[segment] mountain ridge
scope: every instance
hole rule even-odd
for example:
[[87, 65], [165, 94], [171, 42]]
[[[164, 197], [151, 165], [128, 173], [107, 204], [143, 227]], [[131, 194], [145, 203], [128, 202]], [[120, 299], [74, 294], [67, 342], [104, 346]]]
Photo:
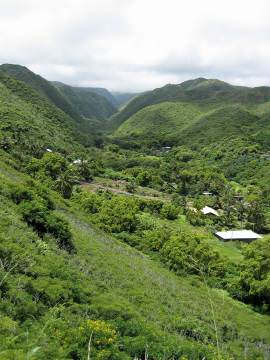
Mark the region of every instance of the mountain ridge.
[[189, 80], [177, 85], [175, 84], [168, 84], [162, 87], [144, 93], [131, 100], [123, 110], [111, 117], [111, 125], [113, 129], [117, 129], [121, 124], [141, 109], [147, 106], [152, 105], [166, 101], [184, 102], [188, 102], [200, 104], [203, 107], [211, 107], [213, 108], [225, 104], [237, 103], [245, 105], [252, 105], [261, 104], [270, 100], [270, 87], [245, 87], [232, 85], [220, 80], [212, 79], [199, 78], [197, 79]]

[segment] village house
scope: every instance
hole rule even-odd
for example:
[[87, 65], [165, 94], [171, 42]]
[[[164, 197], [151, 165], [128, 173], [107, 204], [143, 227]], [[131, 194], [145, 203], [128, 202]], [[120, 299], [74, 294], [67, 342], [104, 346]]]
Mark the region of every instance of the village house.
[[251, 230], [229, 230], [231, 231], [216, 232], [215, 235], [220, 239], [224, 241], [239, 240], [247, 242], [250, 242], [254, 240], [262, 238], [263, 237], [256, 233]]

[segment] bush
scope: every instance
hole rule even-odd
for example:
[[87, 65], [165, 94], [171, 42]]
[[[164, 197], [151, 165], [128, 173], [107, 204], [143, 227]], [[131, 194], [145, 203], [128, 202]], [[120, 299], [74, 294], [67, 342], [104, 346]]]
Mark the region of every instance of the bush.
[[38, 177], [44, 177], [42, 176], [48, 177], [54, 180], [63, 172], [67, 170], [67, 162], [64, 157], [59, 154], [55, 153], [45, 153], [41, 159], [32, 158], [32, 159], [28, 164], [26, 168], [26, 171], [33, 176]]
[[74, 251], [74, 246], [72, 242], [72, 236], [67, 222], [53, 213], [42, 203], [36, 200], [31, 201], [24, 201], [19, 205], [21, 214], [22, 214], [23, 218], [27, 223], [30, 226], [37, 232], [39, 236], [43, 236], [47, 233], [52, 235], [56, 239], [58, 244], [60, 248], [64, 249], [70, 252]]
[[169, 203], [164, 203], [162, 207], [160, 212], [161, 216], [169, 220], [173, 220], [177, 219], [179, 212], [179, 208]]
[[136, 189], [136, 185], [135, 182], [128, 182], [126, 185], [126, 191], [130, 193], [134, 193]]
[[11, 185], [9, 191], [9, 195], [11, 199], [15, 204], [19, 204], [20, 202], [24, 200], [29, 200], [27, 201], [33, 200], [33, 192], [26, 187], [22, 185]]
[[259, 306], [265, 310], [270, 311], [270, 238], [260, 239], [262, 240], [255, 241], [244, 249], [244, 260], [241, 267], [240, 277], [239, 284], [244, 296], [245, 301], [254, 305]]
[[34, 228], [40, 236], [47, 232], [46, 221], [46, 217], [48, 213], [48, 210], [45, 205], [35, 200], [31, 201], [25, 201], [21, 202], [20, 207], [20, 211], [24, 220], [25, 221], [26, 221], [28, 225]]
[[116, 233], [123, 232], [127, 232], [131, 233], [135, 231], [138, 225], [138, 221], [136, 215], [139, 209], [137, 203], [134, 199], [121, 196], [114, 196], [111, 200], [103, 202], [100, 211], [96, 216], [96, 221], [101, 228], [107, 231]]
[[46, 228], [47, 232], [54, 236], [57, 240], [57, 242], [60, 248], [67, 250], [69, 252], [74, 252], [74, 245], [72, 241], [72, 235], [70, 231], [68, 223], [63, 219], [56, 215], [52, 213], [50, 213], [46, 218]]
[[90, 193], [82, 192], [83, 193], [78, 193], [74, 195], [72, 199], [77, 203], [88, 213], [93, 214], [97, 213], [100, 209], [103, 201], [102, 196], [98, 195], [94, 193]]
[[224, 276], [225, 270], [221, 261], [219, 254], [210, 247], [205, 240], [201, 240], [199, 236], [195, 233], [183, 232], [170, 238], [161, 249], [161, 256], [164, 262], [174, 271], [201, 275], [202, 274], [209, 276]]

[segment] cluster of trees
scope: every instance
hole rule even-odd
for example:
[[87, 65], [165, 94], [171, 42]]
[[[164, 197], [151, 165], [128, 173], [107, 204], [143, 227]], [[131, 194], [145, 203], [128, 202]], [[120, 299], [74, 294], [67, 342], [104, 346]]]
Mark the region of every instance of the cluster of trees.
[[86, 159], [83, 157], [74, 162], [70, 162], [62, 155], [58, 153], [46, 152], [40, 159], [36, 158], [32, 158], [28, 163], [26, 167], [26, 172], [39, 181], [45, 182], [48, 186], [57, 191], [65, 198], [70, 198], [74, 185], [78, 184], [81, 181], [91, 181], [94, 175], [98, 174], [100, 170], [100, 165], [92, 159]]
[[[41, 359], [83, 359], [92, 358], [106, 360], [112, 359], [127, 360], [136, 358], [161, 359], [165, 352], [167, 357], [199, 359], [206, 355], [209, 359], [216, 359], [215, 336], [207, 329], [207, 336], [203, 335], [205, 327], [197, 325], [196, 331], [191, 332], [193, 323], [182, 323], [176, 331], [186, 334], [186, 340], [179, 343], [179, 336], [160, 330], [155, 323], [148, 320], [138, 310], [137, 305], [128, 302], [128, 298], [109, 292], [104, 292], [105, 281], [92, 273], [91, 267], [85, 267], [84, 260], [75, 254], [70, 257], [63, 251], [59, 251], [49, 238], [52, 234], [43, 233], [46, 217], [55, 215], [54, 202], [47, 189], [35, 183], [30, 183], [13, 185], [8, 182], [1, 181], [0, 199], [1, 203], [0, 216], [0, 288], [1, 295], [0, 312], [0, 357], [4, 359], [15, 359], [22, 360], [26, 358]], [[43, 206], [42, 211], [24, 211], [29, 207], [33, 208], [33, 202]], [[149, 208], [159, 208], [158, 204], [149, 204]], [[140, 294], [142, 289], [133, 289]], [[67, 224], [62, 218], [62, 224]]]
[[25, 222], [32, 228], [34, 229], [41, 238], [48, 238], [49, 236], [53, 238], [61, 249], [67, 250], [69, 253], [73, 253], [75, 249], [72, 239], [72, 235], [68, 223], [60, 216], [55, 213], [55, 205], [50, 197], [46, 188], [40, 186], [40, 185], [33, 183], [34, 184], [24, 185], [20, 184], [16, 185], [12, 184], [2, 184], [1, 186], [0, 193], [13, 201], [13, 203], [17, 205], [17, 211]]
[[180, 209], [171, 203], [164, 203], [158, 200], [145, 200], [129, 196], [115, 195], [109, 192], [90, 193], [85, 191], [77, 191], [72, 198], [73, 202], [79, 205], [84, 210], [91, 215], [92, 221], [96, 223], [99, 227], [108, 232], [115, 233], [121, 233], [123, 232], [132, 234], [139, 230], [140, 226], [139, 216], [143, 211], [153, 213], [165, 219], [173, 220], [177, 218], [180, 211]]
[[[194, 230], [186, 227], [181, 230], [176, 230], [170, 225], [170, 221], [175, 220], [184, 209], [169, 202], [164, 203], [158, 200], [147, 200], [129, 196], [115, 195], [108, 192], [92, 193], [80, 190], [73, 195], [72, 202], [90, 215], [92, 222], [102, 229], [116, 236], [123, 241], [149, 254], [157, 253], [160, 259], [172, 270], [182, 275], [194, 275], [198, 276], [212, 286], [226, 288], [232, 296], [246, 303], [250, 303], [264, 311], [268, 311], [270, 305], [269, 290], [269, 281], [270, 271], [268, 257], [269, 240], [259, 241], [243, 249], [244, 258], [243, 262], [237, 265], [221, 257], [220, 253], [213, 249], [203, 232]], [[198, 223], [199, 214], [189, 211], [197, 217], [195, 224], [201, 226], [206, 224], [202, 215], [201, 219], [202, 223]], [[162, 225], [154, 220], [156, 216], [162, 219], [169, 221]], [[219, 219], [221, 227], [224, 216]], [[190, 215], [186, 215], [190, 221]]]

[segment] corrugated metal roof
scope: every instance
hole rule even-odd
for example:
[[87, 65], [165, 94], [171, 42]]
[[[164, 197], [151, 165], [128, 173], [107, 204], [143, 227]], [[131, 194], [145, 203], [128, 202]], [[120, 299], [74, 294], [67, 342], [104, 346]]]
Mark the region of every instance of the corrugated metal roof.
[[259, 238], [263, 238], [260, 235], [250, 230], [230, 230], [232, 231], [216, 232], [215, 235], [225, 240], [243, 240], [247, 239], [254, 240]]

